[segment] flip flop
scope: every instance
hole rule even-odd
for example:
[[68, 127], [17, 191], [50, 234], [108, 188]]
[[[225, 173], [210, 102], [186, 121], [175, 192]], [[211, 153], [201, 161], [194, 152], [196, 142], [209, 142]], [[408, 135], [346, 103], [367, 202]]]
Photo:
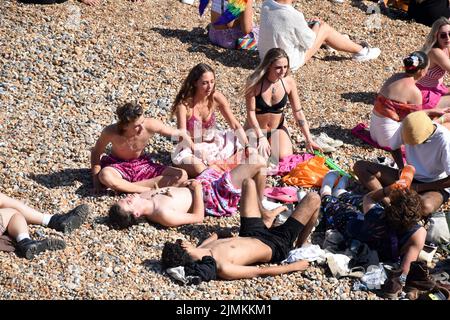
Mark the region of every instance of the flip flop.
[[268, 198], [270, 198], [278, 200], [285, 203], [293, 203], [298, 201], [297, 192], [297, 188], [293, 187], [273, 187], [271, 188], [266, 188], [264, 191], [264, 195]]

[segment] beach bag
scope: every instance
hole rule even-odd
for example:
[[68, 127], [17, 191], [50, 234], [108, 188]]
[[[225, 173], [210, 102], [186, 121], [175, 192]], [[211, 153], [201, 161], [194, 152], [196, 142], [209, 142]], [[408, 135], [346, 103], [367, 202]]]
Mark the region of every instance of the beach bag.
[[256, 51], [257, 49], [257, 41], [255, 37], [254, 36], [253, 32], [250, 32], [250, 33], [244, 36], [237, 39], [236, 42], [236, 49], [243, 50], [252, 51]]
[[282, 178], [282, 181], [287, 184], [299, 186], [304, 187], [314, 187], [312, 186], [320, 187], [323, 179], [329, 169], [325, 164], [325, 158], [319, 156], [315, 156], [309, 160], [301, 163], [296, 166], [292, 171]]
[[428, 226], [426, 240], [427, 242], [436, 244], [447, 243], [450, 241], [450, 235], [449, 228], [446, 217], [445, 213], [441, 212], [436, 212], [428, 219], [429, 223], [429, 228]]

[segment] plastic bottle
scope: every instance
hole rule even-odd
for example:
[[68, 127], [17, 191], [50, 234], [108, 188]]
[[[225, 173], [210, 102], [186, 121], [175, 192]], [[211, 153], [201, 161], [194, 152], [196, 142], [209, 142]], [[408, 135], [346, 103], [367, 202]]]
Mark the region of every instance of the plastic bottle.
[[[414, 179], [415, 170], [414, 166], [410, 165], [407, 165], [402, 169], [401, 174], [399, 180], [404, 180], [406, 184], [406, 188], [409, 189], [412, 183], [413, 177]], [[401, 188], [401, 186], [396, 183], [396, 189]]]

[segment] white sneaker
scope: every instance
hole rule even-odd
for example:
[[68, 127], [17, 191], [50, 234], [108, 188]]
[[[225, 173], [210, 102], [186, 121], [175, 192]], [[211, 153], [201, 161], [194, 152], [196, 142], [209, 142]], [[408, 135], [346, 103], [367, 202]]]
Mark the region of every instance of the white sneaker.
[[321, 133], [320, 133], [319, 137], [329, 145], [335, 148], [337, 148], [343, 145], [344, 144], [343, 141], [336, 139], [334, 139], [330, 137], [324, 132], [323, 132]]
[[192, 5], [194, 4], [194, 0], [181, 0], [182, 3]]
[[334, 152], [336, 151], [335, 147], [334, 147], [330, 145], [319, 136], [315, 137], [313, 137], [314, 142], [322, 149], [324, 153], [329, 153]]
[[380, 55], [381, 51], [379, 48], [375, 48], [363, 47], [363, 49], [359, 52], [353, 55], [353, 59], [360, 62], [366, 61], [370, 60], [375, 59]]

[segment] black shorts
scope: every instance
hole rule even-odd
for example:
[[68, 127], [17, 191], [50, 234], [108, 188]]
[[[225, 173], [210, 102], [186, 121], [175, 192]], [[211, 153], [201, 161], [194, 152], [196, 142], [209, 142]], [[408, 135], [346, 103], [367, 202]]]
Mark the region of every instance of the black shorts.
[[241, 217], [241, 223], [239, 236], [244, 237], [250, 237], [255, 238], [261, 241], [272, 249], [272, 256], [271, 263], [278, 263], [287, 258], [289, 251], [293, 249], [293, 244], [304, 227], [300, 222], [290, 216], [285, 223], [276, 227], [268, 229], [264, 224], [262, 218], [256, 217]]
[[[437, 190], [428, 190], [430, 191], [440, 192], [443, 197], [443, 203], [445, 204], [449, 199], [450, 194], [444, 189], [441, 189]], [[415, 179], [413, 179], [413, 183], [417, 183], [420, 184], [427, 183], [425, 182], [419, 181]]]

